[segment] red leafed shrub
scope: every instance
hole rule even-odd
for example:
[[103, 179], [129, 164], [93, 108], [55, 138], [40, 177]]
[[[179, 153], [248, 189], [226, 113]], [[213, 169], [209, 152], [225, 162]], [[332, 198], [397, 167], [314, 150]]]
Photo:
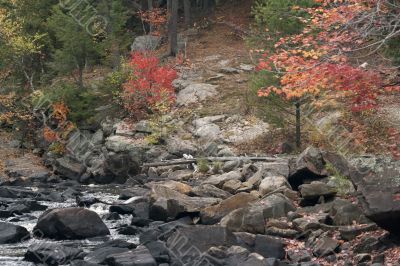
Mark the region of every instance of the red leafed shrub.
[[173, 80], [177, 78], [177, 73], [171, 66], [161, 66], [157, 57], [148, 53], [136, 52], [131, 54], [131, 58], [129, 65], [131, 72], [129, 79], [123, 86], [124, 90], [122, 96], [122, 100], [124, 107], [132, 117], [138, 119], [149, 113], [165, 112], [171, 108], [175, 102], [176, 96], [175, 91], [172, 85]]

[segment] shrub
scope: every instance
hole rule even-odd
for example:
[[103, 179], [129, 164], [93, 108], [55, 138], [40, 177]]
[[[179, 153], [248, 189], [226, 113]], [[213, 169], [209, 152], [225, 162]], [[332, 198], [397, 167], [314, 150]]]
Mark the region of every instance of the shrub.
[[166, 66], [161, 66], [158, 58], [148, 53], [137, 52], [132, 53], [131, 60], [129, 63], [131, 74], [128, 81], [123, 85], [122, 101], [124, 107], [133, 118], [138, 119], [150, 113], [163, 113], [169, 110], [173, 105], [175, 101], [175, 91], [172, 85], [173, 80], [177, 78], [177, 72], [172, 67]]

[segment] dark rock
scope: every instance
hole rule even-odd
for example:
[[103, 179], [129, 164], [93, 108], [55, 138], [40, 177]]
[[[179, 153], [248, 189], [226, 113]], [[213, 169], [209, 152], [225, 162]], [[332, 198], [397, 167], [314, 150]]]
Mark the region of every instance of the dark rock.
[[109, 209], [110, 212], [114, 212], [123, 215], [128, 214], [132, 214], [134, 211], [134, 207], [129, 205], [111, 205]]
[[322, 155], [321, 151], [313, 147], [309, 147], [304, 151], [302, 152], [294, 163], [288, 180], [292, 188], [297, 190], [299, 186], [303, 184], [305, 180], [319, 179], [319, 178], [327, 176], [327, 172], [325, 168], [325, 162]]
[[123, 227], [122, 227], [117, 230], [119, 234], [126, 235], [137, 235], [143, 231], [139, 228], [135, 226], [125, 226]]
[[145, 245], [148, 249], [157, 262], [158, 263], [168, 263], [170, 260], [169, 251], [167, 248], [165, 243], [161, 241], [153, 241], [145, 244]]
[[201, 254], [207, 251], [210, 247], [217, 246], [231, 246], [236, 244], [236, 237], [229, 231], [227, 229], [220, 226], [191, 226], [189, 227], [185, 227], [179, 228], [171, 234], [166, 243], [169, 250], [175, 256], [183, 263], [192, 262], [201, 257]]
[[28, 198], [32, 198], [37, 197], [39, 193], [31, 190], [32, 189], [19, 188], [3, 186], [0, 186], [0, 197], [5, 198], [24, 198], [24, 199]]
[[59, 239], [81, 239], [99, 236], [104, 236], [110, 233], [107, 227], [95, 212], [81, 208], [64, 208], [62, 209], [54, 209], [44, 212], [39, 218], [37, 224], [34, 229], [35, 232], [39, 232], [45, 237]]
[[55, 160], [55, 172], [60, 175], [66, 178], [68, 178], [74, 180], [78, 180], [85, 171], [86, 170], [84, 166], [78, 162], [71, 159], [67, 157], [63, 157]]
[[43, 263], [47, 265], [60, 265], [69, 264], [70, 261], [81, 259], [86, 255], [81, 249], [70, 247], [65, 246], [60, 244], [44, 242], [45, 243], [34, 244], [29, 246], [24, 258], [28, 261], [36, 263]]
[[27, 229], [21, 226], [8, 223], [4, 222], [0, 222], [0, 244], [7, 244], [20, 242], [26, 240], [30, 239], [30, 234], [27, 230]]
[[117, 254], [129, 251], [129, 249], [127, 248], [113, 247], [103, 247], [101, 248], [96, 249], [88, 254], [85, 258], [85, 260], [91, 263], [93, 263], [97, 265], [100, 264], [105, 264], [107, 256], [112, 256]]
[[355, 244], [353, 248], [353, 252], [356, 253], [360, 254], [361, 253], [370, 253], [374, 251], [376, 251], [380, 249], [384, 249], [385, 248], [384, 246], [379, 239], [371, 236], [366, 236], [361, 239], [359, 243]]
[[348, 201], [344, 200], [335, 200], [330, 211], [330, 216], [332, 217], [334, 226], [335, 225], [341, 226], [346, 225], [353, 225], [354, 223], [355, 222], [359, 224], [370, 224], [371, 222], [370, 220], [366, 218], [361, 209], [356, 205]]
[[355, 263], [357, 263], [357, 264], [371, 261], [372, 258], [370, 254], [357, 254], [354, 258]]
[[144, 227], [149, 225], [152, 221], [152, 220], [144, 218], [137, 217], [133, 217], [131, 221], [131, 225], [137, 226], [140, 227]]
[[89, 207], [94, 204], [99, 202], [100, 201], [96, 198], [91, 196], [77, 196], [76, 199], [77, 205], [80, 207]]
[[365, 157], [353, 162], [354, 165], [350, 175], [353, 182], [356, 186], [358, 191], [362, 196], [360, 199], [365, 215], [380, 227], [391, 232], [392, 234], [400, 235], [400, 228], [397, 223], [400, 218], [400, 203], [399, 199], [400, 195], [400, 183], [398, 182], [400, 174], [400, 161], [396, 161], [389, 158], [381, 157]]
[[131, 250], [121, 253], [108, 255], [106, 259], [106, 263], [111, 266], [157, 266], [157, 264], [155, 260], [147, 248], [143, 246], [138, 246], [135, 250]]
[[257, 235], [255, 239], [255, 242], [254, 251], [259, 254], [265, 257], [272, 258], [281, 259], [285, 258], [285, 251], [284, 247], [285, 247], [284, 243], [281, 239], [269, 236], [263, 235]]

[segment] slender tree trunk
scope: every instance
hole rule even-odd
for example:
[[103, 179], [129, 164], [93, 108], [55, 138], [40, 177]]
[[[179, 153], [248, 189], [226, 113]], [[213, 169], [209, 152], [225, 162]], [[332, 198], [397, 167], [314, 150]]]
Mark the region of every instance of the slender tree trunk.
[[189, 0], [184, 0], [184, 10], [185, 24], [188, 28], [189, 27], [191, 23], [191, 1]]
[[176, 56], [178, 52], [177, 28], [178, 20], [178, 8], [179, 0], [170, 0], [170, 4], [169, 25], [169, 55]]
[[301, 146], [301, 111], [300, 106], [301, 106], [299, 102], [298, 102], [295, 104], [296, 108], [296, 144], [297, 148], [300, 148]]
[[82, 90], [83, 86], [83, 75], [84, 67], [82, 66], [80, 66], [78, 70], [78, 85]]

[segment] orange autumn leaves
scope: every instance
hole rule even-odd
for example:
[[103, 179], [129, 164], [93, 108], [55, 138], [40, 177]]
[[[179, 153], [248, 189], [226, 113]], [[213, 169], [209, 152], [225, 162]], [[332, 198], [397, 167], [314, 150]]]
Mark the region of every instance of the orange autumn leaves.
[[67, 116], [70, 111], [64, 102], [59, 102], [52, 105], [52, 113], [50, 119], [54, 119], [57, 124], [57, 128], [53, 129], [48, 126], [44, 126], [43, 134], [44, 138], [47, 142], [52, 143], [63, 140], [68, 136], [71, 131], [75, 129], [75, 127], [72, 122], [68, 121]]
[[[365, 1], [329, 1], [317, 1], [321, 5], [311, 8], [303, 8], [308, 15], [307, 18], [303, 18], [307, 23], [302, 32], [298, 34], [283, 37], [274, 45], [275, 49], [272, 54], [262, 53], [257, 69], [275, 73], [279, 78], [279, 86], [270, 86], [259, 90], [258, 95], [262, 97], [266, 97], [273, 93], [281, 96], [288, 100], [297, 100], [309, 95], [318, 95], [322, 92], [332, 93], [350, 99], [351, 111], [362, 111], [377, 107], [377, 97], [384, 92], [384, 83], [379, 73], [373, 70], [367, 70], [361, 67], [352, 65], [347, 56], [347, 52], [352, 50], [355, 45], [361, 45], [362, 41], [355, 31], [348, 30], [345, 25], [359, 13], [369, 8]], [[397, 87], [390, 90], [397, 90]]]

